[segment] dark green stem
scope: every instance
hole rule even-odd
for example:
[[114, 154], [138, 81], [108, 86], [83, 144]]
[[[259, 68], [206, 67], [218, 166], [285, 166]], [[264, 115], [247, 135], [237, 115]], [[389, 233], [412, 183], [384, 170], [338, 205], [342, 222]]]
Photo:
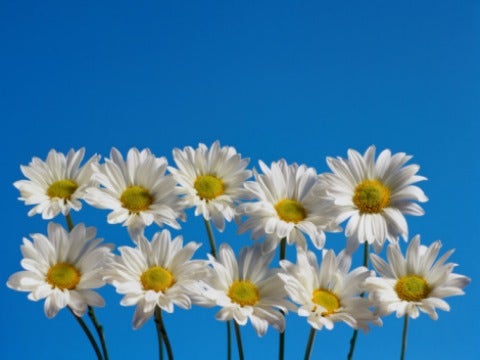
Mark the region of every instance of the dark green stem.
[[408, 321], [409, 318], [407, 313], [406, 315], [405, 313], [404, 318], [403, 328], [402, 335], [402, 346], [401, 351], [400, 360], [404, 360], [405, 359], [405, 355], [407, 339]]
[[107, 360], [109, 359], [108, 352], [105, 340], [103, 328], [101, 324], [98, 321], [95, 314], [93, 307], [89, 306], [88, 307], [88, 314], [96, 330], [98, 336], [100, 340], [101, 345], [104, 359]]
[[74, 317], [77, 321], [88, 338], [97, 356], [98, 360], [103, 360], [103, 357], [101, 351], [96, 342], [93, 336], [93, 335], [81, 317], [77, 316], [69, 306], [68, 308]]
[[[284, 360], [285, 344], [285, 332], [286, 330], [282, 331], [284, 332], [280, 332], [279, 337], [279, 360]], [[280, 252], [279, 257], [280, 261], [285, 259], [286, 255], [286, 239], [285, 237], [281, 239], [280, 246]], [[279, 311], [283, 314], [281, 315], [285, 315], [285, 313], [281, 310]]]
[[69, 232], [70, 231], [74, 228], [74, 226], [70, 213], [68, 213], [65, 217]]
[[238, 323], [234, 322], [235, 334], [236, 334], [237, 344], [239, 356], [239, 360], [244, 360], [243, 346], [242, 343], [240, 329]]
[[[169, 360], [173, 360], [174, 359], [172, 350], [170, 342], [163, 322], [162, 313], [161, 309], [157, 306], [156, 306], [154, 312], [158, 338], [159, 343], [160, 343], [162, 339], [167, 351], [168, 358]], [[161, 350], [161, 345], [159, 345], [159, 350]]]
[[311, 327], [311, 328], [307, 344], [305, 353], [304, 360], [309, 360], [312, 351], [316, 330], [315, 328]]
[[231, 360], [232, 349], [231, 340], [231, 322], [233, 321], [227, 321], [226, 325], [227, 327], [227, 359], [230, 360]]
[[211, 250], [211, 254], [216, 258], [217, 257], [215, 240], [210, 222], [209, 221], [209, 220], [204, 219], [205, 224], [209, 240]]

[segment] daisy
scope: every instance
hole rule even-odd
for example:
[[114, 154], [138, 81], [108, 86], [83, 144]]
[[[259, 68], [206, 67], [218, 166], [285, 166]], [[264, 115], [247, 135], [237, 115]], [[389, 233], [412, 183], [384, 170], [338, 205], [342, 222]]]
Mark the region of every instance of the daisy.
[[101, 239], [95, 239], [96, 229], [92, 227], [86, 228], [83, 224], [79, 224], [73, 228], [71, 232], [67, 232], [62, 226], [54, 223], [49, 223], [47, 236], [40, 234], [31, 234], [33, 242], [25, 238], [21, 247], [21, 251], [24, 257], [21, 264], [25, 271], [21, 271], [10, 276], [6, 286], [15, 290], [29, 292], [28, 299], [35, 301], [45, 299], [44, 310], [47, 317], [52, 318], [62, 309], [67, 306], [79, 317], [85, 313], [88, 306], [104, 306], [104, 298], [90, 289], [99, 288], [106, 283], [102, 280], [104, 267], [112, 259], [111, 246], [100, 245]]
[[257, 201], [244, 203], [238, 206], [238, 213], [247, 216], [247, 220], [238, 228], [240, 233], [252, 230], [252, 238], [257, 239], [267, 235], [262, 248], [265, 253], [273, 251], [281, 240], [285, 237], [288, 244], [296, 243], [298, 247], [306, 249], [306, 241], [303, 233], [308, 235], [316, 248], [322, 249], [326, 240], [324, 230], [337, 231], [337, 226], [333, 223], [334, 215], [332, 211], [331, 200], [327, 197], [314, 191], [318, 186], [318, 177], [315, 169], [296, 164], [288, 165], [286, 161], [283, 159], [272, 163], [270, 169], [264, 162], [258, 161], [263, 175], [254, 170], [255, 181], [246, 182], [245, 187], [250, 197]]
[[370, 293], [371, 299], [377, 304], [379, 316], [383, 316], [395, 312], [397, 317], [407, 315], [412, 318], [417, 318], [420, 311], [428, 314], [434, 321], [439, 317], [434, 309], [438, 308], [449, 312], [450, 306], [442, 299], [445, 297], [465, 294], [462, 289], [470, 282], [470, 278], [452, 272], [456, 264], [450, 263], [445, 263], [454, 250], [448, 252], [435, 262], [441, 247], [441, 241], [436, 241], [428, 247], [420, 244], [420, 236], [418, 235], [413, 238], [408, 247], [405, 258], [403, 257], [398, 244], [390, 244], [387, 250], [388, 264], [374, 253], [370, 257], [375, 268], [381, 277], [367, 279], [366, 286]]
[[259, 244], [253, 247], [244, 247], [241, 251], [237, 262], [233, 251], [229, 245], [221, 244], [219, 251], [218, 259], [208, 254], [212, 269], [211, 276], [205, 284], [205, 302], [199, 305], [209, 306], [216, 305], [222, 307], [215, 317], [219, 320], [224, 321], [234, 319], [236, 323], [243, 326], [250, 320], [258, 335], [262, 336], [266, 333], [268, 325], [271, 325], [281, 332], [285, 330], [285, 317], [278, 309], [286, 313], [288, 309], [292, 309], [292, 304], [285, 299], [286, 295], [282, 282], [278, 276], [278, 269], [269, 269], [269, 265], [273, 257], [273, 253], [267, 255], [263, 255]]
[[105, 279], [115, 287], [117, 292], [125, 295], [119, 304], [126, 306], [136, 305], [133, 321], [133, 328], [138, 329], [153, 315], [157, 307], [169, 313], [173, 312], [175, 305], [188, 310], [192, 303], [192, 297], [197, 294], [198, 280], [205, 278], [208, 271], [205, 261], [195, 260], [190, 260], [194, 253], [201, 246], [193, 241], [184, 246], [182, 236], [177, 236], [172, 240], [169, 230], [164, 231], [155, 233], [151, 242], [141, 235], [137, 240], [137, 247], [133, 248], [125, 246], [119, 248], [120, 254], [111, 265]]
[[83, 205], [80, 201], [85, 195], [86, 189], [96, 185], [92, 178], [92, 165], [96, 164], [100, 157], [97, 155], [92, 156], [83, 167], [79, 167], [85, 155], [85, 149], [81, 148], [78, 152], [71, 149], [66, 156], [52, 149], [48, 154], [46, 161], [34, 157], [28, 166], [21, 166], [21, 172], [29, 179], [16, 181], [13, 185], [19, 190], [21, 195], [20, 200], [24, 201], [26, 205], [35, 205], [28, 213], [29, 217], [37, 214], [41, 214], [43, 219], [51, 219], [55, 217], [60, 213], [64, 215], [68, 215], [71, 209], [79, 211]]
[[176, 229], [181, 228], [176, 218], [184, 218], [175, 188], [176, 183], [172, 176], [164, 174], [168, 165], [165, 157], [156, 158], [147, 148], [141, 151], [135, 148], [130, 149], [125, 160], [117, 149], [112, 148], [109, 159], [102, 165], [95, 166], [94, 178], [100, 183], [101, 187], [88, 189], [85, 199], [90, 205], [103, 209], [112, 209], [107, 219], [110, 224], [122, 223], [130, 229], [142, 229], [154, 222], [160, 226], [166, 224]]
[[322, 265], [318, 265], [314, 252], [300, 250], [297, 254], [297, 265], [283, 259], [280, 264], [284, 272], [279, 274], [285, 285], [286, 290], [291, 299], [300, 306], [297, 311], [299, 316], [306, 317], [313, 329], [320, 330], [325, 326], [328, 330], [333, 329], [335, 322], [345, 322], [354, 329], [361, 328], [367, 332], [369, 322], [380, 325], [382, 321], [369, 309], [372, 305], [369, 300], [358, 296], [363, 292], [365, 280], [374, 274], [365, 267], [359, 267], [349, 272], [352, 258], [343, 251], [337, 257], [332, 250], [323, 251]]
[[327, 162], [333, 173], [320, 175], [326, 180], [328, 194], [333, 197], [338, 211], [337, 223], [341, 223], [349, 218], [345, 231], [348, 241], [347, 247], [350, 251], [354, 251], [360, 243], [373, 244], [376, 252], [381, 251], [384, 241], [397, 242], [400, 234], [407, 241], [408, 235], [408, 229], [404, 214], [417, 215], [423, 215], [425, 211], [415, 202], [424, 202], [428, 200], [421, 188], [411, 185], [427, 178], [415, 174], [420, 170], [418, 165], [403, 166], [412, 158], [404, 153], [391, 154], [389, 149], [382, 151], [375, 162], [375, 146], [370, 146], [363, 156], [354, 150], [348, 150], [348, 160], [340, 158], [327, 158]]
[[202, 215], [206, 221], [211, 219], [219, 231], [224, 231], [225, 221], [231, 221], [235, 214], [234, 207], [236, 202], [243, 194], [243, 182], [251, 176], [251, 171], [245, 170], [250, 160], [241, 157], [233, 147], [228, 146], [220, 147], [220, 143], [216, 141], [211, 146], [209, 150], [205, 144], [199, 144], [198, 148], [186, 147], [182, 150], [178, 149], [173, 149], [173, 158], [178, 168], [169, 167], [169, 170], [173, 175], [178, 183], [183, 202], [185, 207], [195, 207], [195, 216]]

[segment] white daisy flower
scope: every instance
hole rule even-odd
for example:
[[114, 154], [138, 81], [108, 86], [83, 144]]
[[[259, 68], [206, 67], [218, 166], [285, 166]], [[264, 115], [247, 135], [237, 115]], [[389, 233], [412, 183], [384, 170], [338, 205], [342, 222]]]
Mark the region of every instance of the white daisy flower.
[[278, 269], [269, 269], [269, 265], [273, 257], [273, 253], [263, 256], [260, 245], [250, 247], [244, 247], [241, 251], [237, 262], [233, 251], [229, 245], [223, 243], [220, 247], [217, 259], [208, 254], [212, 269], [211, 276], [205, 284], [204, 303], [198, 305], [209, 306], [217, 305], [222, 308], [216, 315], [217, 320], [226, 321], [233, 319], [240, 325], [245, 325], [249, 318], [259, 337], [266, 333], [269, 324], [281, 332], [285, 331], [285, 318], [278, 309], [286, 313], [288, 309], [292, 309], [292, 304], [285, 299], [286, 295], [282, 282], [278, 276]]
[[101, 187], [88, 189], [85, 199], [90, 205], [103, 209], [112, 209], [107, 219], [110, 224], [122, 223], [130, 229], [142, 229], [154, 222], [160, 226], [166, 224], [176, 229], [181, 228], [176, 218], [184, 218], [175, 187], [176, 183], [172, 176], [165, 174], [168, 164], [165, 157], [156, 158], [147, 148], [141, 151], [135, 148], [130, 149], [125, 160], [117, 149], [112, 148], [109, 159], [102, 165], [96, 166], [94, 177], [100, 183]]
[[347, 247], [350, 251], [354, 251], [360, 243], [367, 242], [374, 245], [375, 251], [380, 252], [386, 239], [392, 242], [397, 242], [400, 234], [406, 241], [408, 237], [408, 226], [403, 214], [418, 215], [423, 215], [424, 211], [415, 201], [425, 203], [428, 199], [420, 188], [411, 184], [427, 179], [425, 177], [416, 175], [419, 169], [418, 165], [403, 166], [412, 158], [404, 153], [391, 154], [389, 149], [382, 151], [375, 162], [375, 146], [370, 146], [363, 156], [351, 148], [348, 152], [348, 160], [340, 158], [327, 158], [327, 162], [333, 173], [320, 175], [326, 180], [328, 185], [326, 192], [333, 197], [339, 214], [337, 218], [339, 224], [349, 218], [345, 231], [348, 241]]
[[326, 240], [324, 230], [333, 231], [339, 230], [333, 221], [335, 216], [332, 211], [331, 200], [325, 196], [320, 195], [313, 190], [318, 187], [318, 177], [315, 169], [295, 164], [288, 165], [284, 159], [272, 163], [270, 169], [264, 162], [258, 161], [263, 175], [254, 170], [255, 181], [246, 182], [245, 186], [251, 198], [257, 201], [241, 203], [238, 207], [238, 213], [247, 216], [247, 220], [239, 226], [240, 233], [252, 230], [252, 239], [258, 239], [266, 235], [262, 250], [266, 253], [274, 250], [282, 238], [286, 238], [288, 244], [296, 243], [298, 247], [306, 249], [306, 241], [303, 233], [308, 235], [316, 248], [322, 249]]
[[113, 256], [111, 252], [111, 246], [105, 245], [99, 245], [102, 239], [95, 239], [96, 229], [92, 227], [86, 228], [83, 224], [79, 224], [73, 228], [71, 232], [67, 232], [62, 226], [54, 223], [48, 223], [48, 236], [41, 234], [32, 234], [33, 243], [24, 237], [21, 250], [24, 257], [21, 264], [25, 271], [21, 271], [11, 275], [6, 285], [14, 290], [29, 292], [28, 299], [35, 301], [45, 299], [44, 310], [47, 317], [52, 318], [62, 309], [67, 306], [78, 316], [83, 316], [88, 306], [104, 306], [104, 299], [91, 289], [98, 288], [104, 285], [103, 276], [103, 269]]
[[397, 317], [407, 315], [412, 318], [417, 318], [420, 311], [428, 314], [434, 321], [439, 317], [434, 309], [438, 308], [449, 312], [450, 306], [442, 299], [445, 297], [465, 294], [462, 289], [470, 282], [470, 278], [452, 272], [456, 264], [450, 263], [445, 263], [454, 250], [448, 252], [435, 262], [442, 245], [440, 241], [436, 241], [428, 247], [420, 244], [420, 236], [416, 235], [412, 240], [408, 247], [405, 258], [403, 257], [398, 244], [390, 244], [387, 250], [388, 264], [378, 256], [373, 253], [370, 257], [375, 268], [381, 277], [377, 278], [369, 278], [366, 283], [366, 287], [370, 292], [371, 299], [377, 304], [379, 316], [383, 316], [395, 312]]
[[28, 213], [29, 217], [38, 214], [42, 214], [42, 219], [51, 219], [55, 217], [60, 213], [67, 215], [71, 209], [78, 211], [82, 208], [81, 200], [85, 196], [85, 192], [88, 188], [96, 185], [92, 178], [92, 165], [97, 163], [100, 157], [97, 155], [92, 156], [83, 167], [79, 167], [85, 155], [85, 149], [81, 148], [78, 152], [71, 149], [66, 156], [52, 149], [48, 154], [46, 161], [34, 157], [28, 166], [21, 166], [21, 172], [30, 180], [22, 180], [16, 181], [13, 185], [20, 191], [21, 195], [20, 200], [24, 201], [26, 205], [36, 205]]
[[234, 218], [235, 213], [234, 208], [236, 202], [243, 194], [243, 182], [251, 176], [251, 171], [245, 169], [250, 161], [237, 153], [235, 148], [228, 146], [220, 147], [220, 143], [216, 140], [209, 149], [203, 144], [199, 144], [198, 148], [186, 147], [182, 150], [178, 149], [173, 149], [173, 158], [178, 168], [169, 167], [169, 171], [172, 173], [179, 185], [185, 207], [195, 207], [195, 216], [201, 215], [207, 220], [211, 219], [218, 230], [223, 231], [225, 224], [225, 220], [230, 221]]
[[343, 251], [337, 256], [330, 250], [324, 250], [322, 262], [319, 267], [314, 252], [299, 250], [297, 254], [297, 265], [283, 259], [280, 263], [285, 273], [279, 274], [285, 285], [286, 290], [291, 299], [300, 306], [298, 310], [298, 316], [307, 317], [308, 322], [314, 329], [321, 330], [324, 325], [329, 330], [333, 329], [335, 322], [343, 321], [353, 328], [362, 328], [364, 332], [368, 330], [368, 323], [381, 324], [381, 320], [369, 309], [372, 305], [368, 299], [358, 296], [363, 292], [365, 280], [374, 274], [365, 267], [359, 267], [349, 272], [352, 258]]
[[194, 253], [201, 245], [190, 241], [184, 248], [182, 237], [178, 236], [172, 240], [168, 229], [154, 234], [151, 243], [142, 235], [137, 240], [137, 247], [133, 248], [126, 246], [118, 248], [122, 256], [116, 256], [116, 261], [112, 263], [105, 279], [114, 286], [119, 294], [125, 294], [120, 303], [124, 306], [136, 305], [133, 321], [133, 327], [138, 330], [153, 314], [157, 306], [168, 313], [172, 313], [175, 305], [188, 310], [191, 306], [193, 296], [197, 295], [198, 280], [206, 277], [208, 273], [206, 262], [198, 260], [190, 260]]

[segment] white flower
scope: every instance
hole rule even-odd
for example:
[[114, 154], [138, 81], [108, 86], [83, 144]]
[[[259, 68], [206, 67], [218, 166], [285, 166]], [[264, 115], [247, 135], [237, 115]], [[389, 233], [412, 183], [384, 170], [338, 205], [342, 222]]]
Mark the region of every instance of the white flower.
[[322, 262], [319, 267], [314, 252], [300, 250], [297, 254], [297, 265], [283, 259], [280, 263], [284, 271], [280, 276], [291, 299], [300, 306], [298, 310], [298, 316], [307, 317], [308, 324], [319, 331], [324, 326], [331, 331], [335, 322], [342, 321], [356, 329], [361, 327], [364, 331], [368, 330], [368, 322], [381, 325], [381, 320], [369, 309], [372, 305], [368, 299], [358, 296], [364, 290], [363, 285], [365, 280], [374, 273], [363, 267], [359, 267], [349, 272], [352, 258], [343, 251], [336, 257], [332, 250], [324, 250]]
[[267, 234], [262, 250], [266, 253], [274, 250], [282, 238], [286, 238], [288, 244], [296, 243], [299, 248], [306, 248], [306, 242], [303, 232], [308, 235], [316, 248], [322, 249], [326, 240], [324, 230], [337, 231], [337, 226], [333, 223], [334, 215], [331, 211], [331, 200], [325, 196], [321, 196], [313, 191], [318, 185], [318, 177], [315, 169], [296, 164], [288, 165], [284, 159], [271, 163], [271, 168], [261, 161], [259, 163], [263, 175], [254, 170], [255, 181], [246, 182], [245, 187], [252, 198], [258, 200], [253, 202], [246, 202], [238, 206], [238, 212], [247, 216], [247, 220], [239, 226], [239, 232], [252, 231], [252, 239], [258, 239]]
[[449, 312], [450, 306], [442, 299], [445, 297], [465, 294], [462, 289], [471, 281], [468, 277], [451, 272], [457, 264], [445, 263], [454, 250], [448, 252], [435, 262], [441, 247], [441, 241], [436, 241], [428, 247], [420, 244], [420, 236], [416, 235], [408, 246], [406, 257], [403, 257], [398, 244], [390, 244], [387, 250], [388, 264], [373, 253], [370, 257], [375, 268], [382, 277], [367, 279], [366, 286], [370, 293], [371, 299], [377, 304], [379, 316], [383, 316], [395, 312], [397, 317], [407, 315], [412, 318], [417, 318], [420, 311], [428, 314], [434, 321], [439, 317], [434, 309], [438, 308]]
[[67, 306], [78, 316], [82, 316], [86, 310], [87, 306], [104, 306], [104, 298], [90, 289], [99, 288], [105, 284], [102, 279], [104, 266], [112, 259], [111, 247], [106, 245], [99, 245], [102, 239], [95, 239], [96, 229], [92, 227], [87, 228], [82, 224], [77, 224], [69, 234], [60, 224], [48, 223], [48, 236], [41, 234], [32, 234], [33, 243], [24, 237], [21, 250], [24, 257], [21, 264], [25, 271], [21, 271], [11, 275], [6, 285], [14, 290], [29, 292], [28, 299], [35, 301], [45, 299], [44, 310], [47, 317], [52, 318], [62, 309]]
[[36, 205], [28, 213], [29, 217], [38, 214], [42, 214], [42, 219], [51, 219], [57, 216], [60, 212], [66, 216], [72, 209], [76, 211], [81, 210], [82, 204], [80, 200], [84, 197], [86, 189], [97, 184], [91, 179], [92, 171], [92, 165], [98, 162], [100, 157], [96, 155], [91, 157], [83, 167], [79, 167], [86, 150], [82, 148], [75, 152], [72, 148], [65, 157], [64, 153], [59, 153], [52, 149], [49, 153], [45, 162], [35, 156], [28, 166], [21, 166], [21, 172], [30, 180], [20, 180], [15, 182], [14, 186], [20, 191], [21, 195], [19, 199], [24, 201], [26, 205]]
[[375, 146], [370, 146], [363, 156], [354, 150], [348, 150], [348, 160], [340, 158], [327, 158], [327, 162], [333, 173], [320, 175], [326, 180], [328, 185], [326, 189], [327, 193], [334, 198], [338, 213], [337, 222], [341, 223], [349, 218], [345, 231], [348, 241], [347, 247], [350, 251], [354, 251], [360, 243], [367, 242], [374, 245], [375, 251], [379, 252], [382, 248], [385, 239], [396, 243], [400, 234], [406, 241], [408, 237], [408, 227], [403, 214], [417, 215], [423, 215], [425, 211], [414, 201], [423, 202], [428, 200], [423, 191], [419, 187], [411, 185], [427, 178], [416, 175], [419, 169], [418, 165], [402, 166], [412, 158], [404, 153], [397, 153], [392, 156], [390, 150], [382, 151], [375, 162]]
[[165, 157], [156, 158], [147, 148], [141, 151], [135, 148], [130, 149], [125, 160], [117, 149], [111, 148], [110, 159], [106, 159], [106, 163], [96, 167], [94, 176], [102, 187], [88, 189], [85, 199], [90, 205], [103, 209], [109, 209], [113, 210], [108, 216], [108, 222], [112, 224], [122, 223], [130, 229], [142, 229], [154, 222], [160, 226], [166, 224], [176, 229], [181, 228], [176, 219], [183, 216], [175, 188], [176, 183], [172, 176], [164, 174], [168, 165]]
[[237, 262], [233, 251], [229, 245], [223, 244], [219, 248], [218, 260], [208, 254], [212, 268], [211, 276], [205, 286], [205, 303], [199, 305], [210, 306], [216, 305], [222, 307], [215, 317], [219, 320], [226, 321], [233, 319], [240, 325], [245, 325], [249, 318], [259, 337], [266, 333], [269, 324], [281, 332], [285, 330], [285, 319], [283, 314], [275, 309], [279, 309], [286, 313], [288, 309], [292, 309], [292, 304], [285, 299], [286, 295], [282, 282], [278, 276], [278, 269], [268, 269], [274, 253], [263, 255], [259, 244], [253, 247], [244, 247], [241, 251]]
[[235, 214], [234, 207], [236, 202], [243, 194], [243, 182], [251, 176], [251, 171], [246, 170], [249, 160], [241, 157], [233, 147], [228, 146], [220, 147], [220, 143], [216, 140], [209, 149], [203, 144], [199, 144], [198, 148], [186, 147], [182, 150], [178, 149], [173, 149], [173, 158], [178, 168], [169, 167], [169, 171], [174, 175], [179, 187], [185, 207], [195, 207], [195, 216], [201, 215], [207, 220], [212, 220], [214, 225], [222, 232], [225, 225], [225, 220], [231, 221]]
[[125, 246], [119, 248], [121, 255], [116, 257], [116, 261], [112, 263], [105, 280], [113, 285], [118, 293], [125, 295], [120, 303], [124, 306], [137, 305], [133, 320], [133, 327], [136, 329], [142, 326], [154, 313], [157, 306], [169, 313], [173, 312], [175, 305], [188, 310], [191, 306], [192, 297], [197, 294], [198, 280], [205, 278], [208, 272], [206, 261], [190, 260], [197, 248], [201, 245], [190, 241], [184, 248], [182, 237], [178, 236], [172, 240], [168, 229], [154, 234], [151, 243], [143, 236], [137, 237], [137, 247], [133, 248]]

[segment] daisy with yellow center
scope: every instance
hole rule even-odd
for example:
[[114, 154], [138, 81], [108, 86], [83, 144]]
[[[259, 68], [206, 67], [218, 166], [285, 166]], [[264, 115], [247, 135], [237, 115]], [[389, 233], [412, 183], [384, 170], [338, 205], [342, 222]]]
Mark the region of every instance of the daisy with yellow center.
[[285, 239], [287, 244], [295, 244], [301, 248], [306, 249], [305, 234], [310, 238], [315, 247], [319, 249], [323, 248], [325, 241], [325, 231], [338, 231], [339, 229], [334, 223], [335, 215], [332, 211], [332, 201], [323, 193], [316, 192], [319, 180], [315, 169], [300, 165], [294, 164], [288, 165], [284, 159], [277, 162], [273, 162], [269, 168], [263, 161], [259, 162], [263, 175], [254, 170], [255, 181], [250, 181], [245, 184], [248, 196], [255, 201], [240, 204], [237, 212], [247, 218], [238, 228], [241, 233], [251, 230], [251, 235], [254, 240], [266, 236], [263, 245], [263, 251], [267, 253], [275, 250], [281, 239]]
[[165, 224], [177, 229], [181, 228], [176, 219], [185, 217], [184, 216], [175, 185], [175, 181], [171, 175], [165, 174], [168, 164], [164, 157], [157, 158], [147, 149], [140, 151], [135, 148], [130, 149], [125, 160], [117, 149], [112, 148], [109, 159], [103, 164], [94, 167], [95, 172], [94, 177], [100, 183], [101, 187], [88, 190], [85, 199], [90, 205], [103, 209], [109, 209], [113, 210], [108, 216], [108, 222], [113, 224], [120, 223], [132, 230], [138, 230], [155, 223], [161, 226]]
[[29, 179], [16, 181], [14, 185], [21, 193], [20, 200], [24, 201], [26, 205], [36, 205], [29, 211], [28, 215], [32, 216], [36, 214], [41, 214], [43, 219], [51, 219], [55, 217], [59, 214], [68, 215], [71, 210], [79, 211], [82, 206], [81, 200], [84, 198], [87, 189], [91, 187], [96, 187], [96, 183], [92, 178], [94, 164], [98, 163], [100, 157], [96, 155], [92, 157], [82, 166], [80, 166], [86, 150], [82, 148], [76, 152], [72, 149], [65, 155], [54, 150], [49, 151], [46, 161], [34, 157], [28, 166], [21, 166], [21, 171]]
[[133, 327], [137, 329], [153, 316], [157, 307], [171, 314], [175, 305], [185, 309], [189, 309], [195, 296], [198, 296], [199, 280], [205, 278], [208, 272], [206, 261], [190, 260], [201, 244], [190, 242], [184, 246], [181, 236], [172, 239], [169, 230], [155, 233], [151, 242], [142, 236], [137, 239], [135, 248], [125, 246], [119, 248], [121, 255], [117, 257], [108, 270], [106, 280], [114, 286], [117, 292], [124, 295], [120, 303], [124, 306], [136, 305], [133, 321]]
[[250, 320], [258, 335], [263, 336], [266, 332], [269, 324], [281, 332], [285, 330], [285, 318], [279, 310], [286, 312], [293, 307], [285, 298], [286, 294], [282, 282], [277, 274], [277, 270], [268, 268], [274, 253], [262, 255], [260, 243], [253, 247], [244, 247], [241, 251], [237, 260], [231, 247], [226, 244], [221, 244], [217, 259], [208, 254], [211, 267], [211, 273], [208, 279], [204, 281], [203, 301], [198, 305], [209, 306], [217, 306], [222, 307], [215, 317], [219, 320], [226, 321], [233, 319], [239, 325], [245, 325]]
[[38, 233], [31, 235], [33, 240], [24, 239], [21, 249], [23, 256], [22, 265], [26, 270], [13, 274], [6, 283], [12, 289], [29, 292], [28, 299], [35, 301], [45, 299], [44, 311], [47, 317], [52, 318], [62, 309], [67, 306], [79, 317], [85, 313], [88, 306], [104, 306], [104, 300], [92, 289], [104, 286], [103, 270], [112, 259], [111, 246], [100, 245], [101, 239], [95, 239], [96, 232], [95, 228], [86, 228], [83, 224], [79, 224], [73, 228], [71, 232], [67, 232], [61, 225], [50, 223], [48, 227], [48, 237]]
[[206, 221], [211, 220], [217, 229], [223, 231], [226, 221], [230, 221], [234, 218], [236, 202], [244, 195], [243, 184], [251, 175], [251, 171], [246, 169], [250, 159], [242, 158], [233, 147], [227, 146], [221, 147], [219, 141], [215, 141], [209, 149], [205, 144], [199, 144], [198, 148], [186, 147], [182, 150], [178, 149], [173, 149], [173, 157], [177, 167], [169, 167], [169, 171], [172, 173], [178, 184], [178, 189], [181, 195], [183, 205], [187, 208], [195, 207], [195, 216], [202, 215]]
[[427, 198], [421, 189], [414, 184], [427, 178], [417, 175], [419, 165], [410, 165], [404, 166], [412, 157], [403, 153], [391, 154], [390, 150], [383, 150], [375, 161], [375, 146], [370, 146], [363, 156], [354, 150], [348, 150], [348, 159], [336, 158], [327, 158], [327, 162], [333, 173], [322, 174], [323, 190], [334, 199], [334, 210], [337, 214], [337, 223], [340, 224], [348, 219], [345, 232], [348, 239], [347, 248], [352, 252], [362, 243], [373, 244], [377, 253], [381, 250], [385, 241], [396, 242], [401, 235], [406, 241], [408, 237], [408, 228], [404, 215], [423, 215], [424, 211], [416, 202], [427, 202]]

